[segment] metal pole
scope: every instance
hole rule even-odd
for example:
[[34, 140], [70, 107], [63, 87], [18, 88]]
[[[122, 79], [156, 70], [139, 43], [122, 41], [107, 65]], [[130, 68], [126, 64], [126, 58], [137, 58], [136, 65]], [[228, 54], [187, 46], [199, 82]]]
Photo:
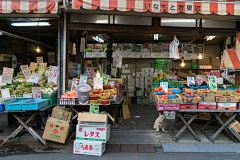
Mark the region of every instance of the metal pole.
[[57, 62], [58, 68], [58, 85], [57, 83], [58, 89], [58, 96], [57, 94], [58, 98], [61, 94], [61, 16], [58, 20], [58, 58]]
[[66, 53], [67, 55], [66, 46], [66, 26], [67, 14], [68, 13], [64, 12], [64, 20], [63, 24], [64, 22], [63, 27], [63, 80], [62, 89], [63, 87], [62, 93], [65, 93], [65, 86], [66, 72]]

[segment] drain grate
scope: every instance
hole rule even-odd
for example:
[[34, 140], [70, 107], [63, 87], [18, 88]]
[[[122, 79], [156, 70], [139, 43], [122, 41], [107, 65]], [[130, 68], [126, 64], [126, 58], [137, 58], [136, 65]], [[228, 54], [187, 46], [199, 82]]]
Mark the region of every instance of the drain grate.
[[121, 152], [128, 152], [133, 153], [137, 153], [137, 148], [138, 148], [136, 144], [121, 144]]
[[106, 152], [120, 152], [120, 144], [107, 144], [106, 147]]
[[155, 148], [153, 144], [138, 144], [138, 152], [143, 153], [155, 153]]

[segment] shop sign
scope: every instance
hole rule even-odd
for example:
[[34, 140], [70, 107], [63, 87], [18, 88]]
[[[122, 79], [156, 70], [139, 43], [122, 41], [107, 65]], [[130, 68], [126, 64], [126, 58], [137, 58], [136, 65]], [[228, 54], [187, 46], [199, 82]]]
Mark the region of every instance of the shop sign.
[[164, 92], [168, 92], [168, 82], [160, 82], [160, 85], [164, 91]]
[[0, 86], [2, 86], [6, 85], [6, 83], [2, 83], [2, 74], [0, 77]]
[[30, 69], [29, 71], [28, 65], [22, 65], [20, 66], [24, 76], [27, 75], [31, 74], [30, 73]]
[[2, 83], [7, 83], [11, 84], [12, 83], [13, 73], [14, 69], [13, 68], [9, 68], [5, 67], [3, 68]]
[[8, 88], [6, 89], [1, 89], [2, 98], [9, 98], [10, 97], [10, 93]]
[[102, 74], [103, 81], [103, 85], [107, 85], [108, 83], [109, 75], [105, 74]]
[[191, 85], [195, 85], [195, 81], [194, 77], [187, 77], [187, 85], [190, 86]]
[[34, 83], [38, 83], [39, 77], [40, 79], [40, 74], [36, 73], [33, 72], [30, 77], [28, 81]]
[[32, 87], [32, 91], [33, 99], [41, 99], [41, 88], [39, 87]]
[[48, 83], [53, 82], [56, 84], [57, 83], [58, 75], [57, 77], [58, 73], [58, 67], [56, 66], [50, 66], [48, 77]]
[[38, 71], [42, 68], [43, 68], [47, 67], [47, 63], [39, 63], [39, 70]]
[[43, 63], [43, 57], [36, 57], [37, 64]]
[[96, 104], [90, 103], [90, 107], [89, 112], [91, 114], [99, 114], [99, 104]]
[[77, 85], [81, 82], [78, 82], [81, 80], [74, 78], [73, 79], [71, 89], [71, 91], [76, 91], [76, 89]]
[[176, 112], [174, 111], [164, 111], [164, 116], [165, 114], [166, 119], [175, 119], [176, 115]]
[[217, 89], [217, 80], [216, 76], [210, 76], [209, 78], [208, 76], [209, 88], [211, 91], [216, 91]]
[[221, 73], [219, 72], [206, 72], [206, 77], [212, 76], [221, 77]]
[[83, 84], [87, 84], [87, 76], [80, 76], [80, 83]]
[[103, 89], [103, 81], [102, 77], [94, 77], [93, 80], [94, 86], [94, 90], [97, 89]]

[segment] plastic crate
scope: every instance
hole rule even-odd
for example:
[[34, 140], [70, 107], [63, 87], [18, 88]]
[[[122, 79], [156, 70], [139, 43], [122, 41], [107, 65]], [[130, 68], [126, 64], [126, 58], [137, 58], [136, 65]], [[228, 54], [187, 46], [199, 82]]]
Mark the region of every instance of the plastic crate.
[[78, 103], [78, 98], [60, 98], [61, 96], [58, 98], [58, 105], [78, 105], [79, 101]]
[[22, 103], [23, 103], [30, 100], [31, 99], [15, 99], [6, 103], [5, 104], [5, 110], [7, 111], [18, 110], [22, 110]]
[[41, 93], [41, 98], [44, 99], [51, 99], [57, 97], [57, 92], [52, 92], [51, 94], [47, 93]]
[[37, 110], [46, 106], [48, 106], [48, 100], [46, 99], [34, 99], [27, 101], [23, 103], [22, 104], [22, 110]]
[[52, 105], [57, 104], [57, 98], [51, 98], [53, 99], [48, 99], [48, 105]]
[[5, 109], [4, 104], [0, 104], [0, 111], [4, 111]]

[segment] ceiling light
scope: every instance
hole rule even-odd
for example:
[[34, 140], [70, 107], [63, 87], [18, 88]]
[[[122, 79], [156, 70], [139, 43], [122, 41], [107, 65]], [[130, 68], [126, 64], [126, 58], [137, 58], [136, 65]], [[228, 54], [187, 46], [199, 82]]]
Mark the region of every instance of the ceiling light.
[[154, 40], [158, 40], [158, 34], [154, 34]]
[[185, 67], [185, 63], [183, 58], [182, 61], [180, 65], [181, 67]]
[[216, 36], [206, 36], [205, 39], [206, 37], [207, 41], [209, 41], [213, 40]]
[[52, 25], [48, 22], [23, 22], [15, 23], [15, 22], [10, 24], [13, 26], [19, 26], [17, 27], [26, 26], [50, 26]]
[[199, 53], [198, 59], [202, 59], [203, 58], [201, 53]]
[[98, 20], [94, 23], [108, 23], [108, 20]]
[[174, 19], [168, 18], [170, 19], [165, 18], [167, 19], [162, 19], [161, 22], [166, 23], [166, 22], [179, 23], [186, 23], [189, 22], [187, 23], [192, 22], [196, 22], [196, 20], [194, 19]]
[[98, 36], [93, 37], [91, 38], [100, 43], [104, 43], [104, 40]]
[[41, 51], [39, 47], [37, 47], [36, 50], [38, 53]]

